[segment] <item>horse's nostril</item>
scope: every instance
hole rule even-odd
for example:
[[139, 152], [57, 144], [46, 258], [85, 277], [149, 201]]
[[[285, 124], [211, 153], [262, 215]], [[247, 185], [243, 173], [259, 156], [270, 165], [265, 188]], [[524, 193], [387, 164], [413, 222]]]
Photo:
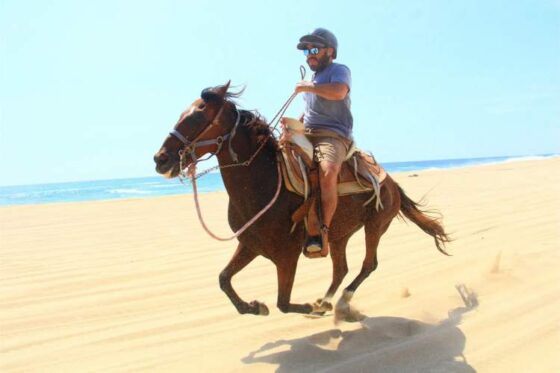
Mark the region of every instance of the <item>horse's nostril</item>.
[[169, 158], [167, 154], [165, 153], [159, 153], [154, 156], [154, 160], [156, 164], [162, 164], [166, 163]]

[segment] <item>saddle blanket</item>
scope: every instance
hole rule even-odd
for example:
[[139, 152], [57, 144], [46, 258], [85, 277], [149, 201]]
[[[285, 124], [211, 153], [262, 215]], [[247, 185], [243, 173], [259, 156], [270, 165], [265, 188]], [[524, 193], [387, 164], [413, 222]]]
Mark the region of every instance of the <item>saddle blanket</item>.
[[[372, 193], [371, 198], [365, 201], [364, 206], [376, 199], [375, 207], [378, 210], [383, 207], [380, 200], [380, 189], [383, 182], [387, 175], [384, 169], [378, 164], [373, 156], [354, 147], [352, 147], [346, 160], [343, 164], [339, 174], [338, 195], [341, 196], [363, 193]], [[281, 165], [283, 179], [286, 187], [290, 191], [306, 198], [311, 194], [308, 173], [309, 171], [309, 163], [312, 156], [308, 150], [313, 147], [304, 143], [308, 140], [302, 135], [295, 134], [290, 136], [288, 141], [282, 142], [282, 151], [279, 152], [278, 159]]]

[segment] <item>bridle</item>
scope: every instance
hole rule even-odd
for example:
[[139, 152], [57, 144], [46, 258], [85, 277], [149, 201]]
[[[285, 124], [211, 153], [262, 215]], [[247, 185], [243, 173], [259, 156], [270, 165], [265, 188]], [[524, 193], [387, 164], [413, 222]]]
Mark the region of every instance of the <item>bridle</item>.
[[[259, 147], [249, 159], [243, 162], [239, 162], [238, 157], [232, 147], [232, 141], [241, 120], [241, 114], [236, 106], [235, 108], [237, 115], [236, 121], [231, 131], [225, 135], [221, 135], [213, 139], [205, 139], [201, 141], [201, 137], [213, 127], [216, 125], [218, 119], [223, 112], [226, 101], [225, 99], [220, 109], [212, 121], [191, 141], [185, 137], [174, 128], [169, 134], [177, 139], [184, 145], [178, 152], [180, 163], [180, 177], [183, 172], [187, 153], [191, 156], [193, 166], [200, 161], [206, 160], [219, 153], [222, 150], [223, 142], [229, 139], [229, 152], [232, 159], [233, 163], [229, 165], [214, 167], [217, 168], [225, 168], [239, 166], [249, 166], [268, 140], [264, 139]], [[277, 127], [281, 118], [297, 94], [295, 91], [283, 105], [271, 121], [271, 123], [277, 122], [272, 128], [271, 134]], [[208, 157], [204, 159], [198, 159], [195, 152], [196, 148], [210, 145], [217, 145], [216, 151], [210, 153]], [[300, 66], [301, 79], [304, 80], [306, 73], [305, 66]], [[215, 168], [211, 168], [202, 173], [201, 176]]]
[[[277, 121], [269, 135], [262, 141], [260, 145], [250, 158], [243, 162], [239, 162], [237, 155], [233, 150], [231, 144], [241, 119], [241, 114], [236, 106], [237, 119], [231, 131], [225, 135], [221, 135], [213, 139], [202, 139], [203, 135], [215, 126], [225, 107], [225, 101], [213, 120], [191, 141], [175, 129], [170, 132], [170, 135], [178, 139], [183, 145], [178, 154], [180, 158], [180, 166], [179, 179], [183, 182], [182, 178], [187, 175], [190, 177], [193, 188], [194, 199], [197, 213], [200, 223], [208, 234], [216, 240], [225, 241], [233, 239], [240, 235], [245, 231], [268, 210], [272, 207], [277, 200], [281, 191], [282, 181], [282, 177], [280, 163], [277, 161], [277, 172], [278, 178], [276, 191], [271, 201], [265, 206], [236, 232], [231, 237], [220, 237], [211, 232], [206, 225], [202, 216], [198, 198], [196, 179], [196, 164], [202, 160], [197, 158], [195, 152], [196, 148], [211, 145], [217, 145], [217, 149], [209, 155], [206, 159], [211, 157], [220, 153], [224, 142], [229, 139], [229, 144], [228, 148], [232, 159], [234, 163], [215, 167], [220, 169], [239, 166], [248, 167], [257, 156], [272, 135], [284, 113], [297, 94], [294, 92], [277, 113], [271, 122]], [[183, 171], [187, 153], [191, 156], [192, 162], [184, 175]], [[305, 69], [300, 66], [300, 71], [303, 79], [305, 75]], [[204, 174], [215, 168], [205, 170]]]
[[[221, 169], [239, 166], [249, 167], [267, 142], [278, 125], [282, 116], [298, 93], [294, 92], [284, 104], [271, 121], [272, 124], [276, 119], [276, 123], [272, 128], [270, 134], [262, 141], [260, 145], [250, 158], [243, 162], [239, 162], [237, 155], [233, 150], [232, 145], [232, 140], [235, 135], [241, 119], [241, 114], [236, 106], [237, 119], [231, 131], [225, 135], [221, 135], [213, 139], [201, 139], [201, 137], [215, 125], [217, 120], [223, 112], [226, 100], [223, 102], [222, 106], [212, 121], [196, 136], [194, 140], [189, 140], [175, 129], [170, 132], [170, 135], [178, 139], [183, 145], [178, 154], [180, 158], [180, 165], [179, 178], [183, 184], [182, 180], [186, 154], [190, 154], [192, 161], [191, 165], [186, 173], [190, 177], [193, 188], [194, 199], [198, 217], [201, 224], [207, 233], [212, 237], [221, 241], [225, 241], [230, 240], [239, 236], [246, 230], [267, 211], [272, 207], [277, 200], [281, 191], [282, 181], [282, 177], [280, 163], [277, 161], [277, 171], [278, 179], [276, 192], [271, 201], [265, 206], [242, 227], [230, 237], [219, 237], [210, 231], [203, 220], [198, 199], [196, 180], [196, 165], [200, 160], [196, 157], [195, 150], [199, 147], [211, 145], [217, 145], [216, 151], [210, 154], [209, 158], [221, 152], [224, 141], [229, 140], [229, 149], [230, 155], [234, 163], [228, 165], [218, 166], [205, 171], [201, 176], [215, 168]], [[305, 79], [305, 68], [300, 65], [301, 80]]]
[[[214, 118], [193, 140], [189, 140], [175, 129], [170, 132], [170, 135], [176, 138], [183, 143], [183, 147], [178, 152], [180, 159], [180, 168], [179, 179], [183, 183], [182, 178], [187, 175], [190, 177], [193, 188], [194, 199], [197, 213], [200, 223], [208, 234], [215, 239], [222, 241], [230, 240], [239, 236], [246, 230], [267, 211], [274, 205], [280, 193], [282, 179], [280, 165], [277, 164], [278, 181], [275, 194], [271, 201], [236, 232], [231, 236], [226, 238], [215, 235], [206, 225], [203, 219], [198, 199], [198, 195], [196, 181], [196, 164], [204, 159], [197, 159], [195, 152], [198, 147], [213, 145], [217, 145], [217, 149], [209, 155], [206, 159], [218, 154], [222, 149], [223, 143], [229, 139], [229, 144], [228, 148], [232, 159], [234, 163], [217, 167], [222, 168], [240, 166], [249, 166], [267, 141], [263, 141], [257, 150], [247, 161], [240, 163], [236, 154], [231, 146], [231, 142], [235, 135], [241, 119], [241, 114], [237, 108], [235, 108], [237, 115], [236, 121], [231, 131], [225, 135], [221, 135], [213, 139], [202, 139], [203, 135], [216, 125], [218, 119], [224, 110], [225, 105], [224, 103]], [[192, 162], [184, 175], [184, 169], [185, 159], [187, 154], [191, 154]]]
[[[236, 130], [240, 122], [241, 116], [240, 112], [236, 108], [237, 118], [232, 130], [227, 134], [218, 136], [212, 139], [203, 139], [203, 136], [218, 123], [217, 121], [224, 111], [225, 103], [224, 103], [212, 121], [191, 141], [174, 128], [169, 134], [179, 140], [183, 145], [181, 149], [177, 152], [179, 154], [181, 171], [187, 155], [190, 155], [193, 163], [195, 163], [209, 158], [220, 153], [224, 142], [229, 139], [229, 152], [234, 162], [238, 161], [237, 155], [232, 149], [231, 142], [236, 133]], [[217, 149], [204, 159], [199, 159], [196, 155], [196, 149], [202, 147], [210, 145], [217, 145]]]
[[280, 193], [282, 180], [280, 167], [277, 163], [278, 181], [277, 188], [274, 196], [271, 201], [252, 218], [240, 229], [231, 236], [226, 238], [220, 237], [211, 232], [204, 222], [199, 204], [196, 180], [196, 164], [204, 159], [198, 159], [195, 153], [197, 148], [210, 145], [217, 145], [217, 149], [209, 155], [206, 159], [218, 154], [221, 152], [224, 142], [229, 139], [229, 144], [228, 148], [232, 159], [234, 163], [219, 168], [223, 168], [237, 166], [249, 166], [260, 150], [266, 142], [265, 140], [258, 149], [248, 161], [239, 163], [237, 155], [233, 150], [231, 144], [241, 120], [241, 114], [235, 106], [237, 116], [236, 121], [231, 131], [224, 135], [220, 135], [213, 139], [203, 139], [203, 136], [213, 127], [217, 124], [217, 119], [222, 115], [225, 105], [225, 101], [224, 103], [212, 121], [191, 141], [175, 129], [170, 132], [170, 135], [178, 139], [184, 145], [178, 152], [180, 158], [179, 163], [180, 170], [179, 175], [179, 179], [183, 184], [185, 158], [188, 153], [191, 157], [192, 161], [186, 173], [190, 178], [193, 188], [194, 199], [197, 213], [200, 223], [209, 235], [217, 240], [224, 241], [230, 240], [239, 236], [266, 212], [276, 201]]

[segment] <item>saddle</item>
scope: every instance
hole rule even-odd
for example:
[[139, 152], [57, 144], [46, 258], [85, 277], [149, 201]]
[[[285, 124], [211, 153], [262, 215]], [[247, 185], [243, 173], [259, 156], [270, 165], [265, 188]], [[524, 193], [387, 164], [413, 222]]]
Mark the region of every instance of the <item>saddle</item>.
[[[311, 194], [315, 183], [310, 182], [313, 178], [310, 171], [316, 168], [316, 164], [313, 160], [313, 146], [304, 134], [303, 123], [297, 120], [289, 118], [283, 118], [286, 126], [285, 131], [280, 141], [281, 151], [277, 156], [281, 166], [283, 179], [286, 187], [289, 191], [297, 194], [307, 199]], [[338, 176], [338, 195], [343, 196], [364, 193], [371, 193], [371, 198], [364, 202], [364, 206], [375, 200], [375, 208], [378, 210], [383, 208], [380, 198], [380, 188], [386, 176], [385, 170], [378, 164], [373, 156], [357, 148], [352, 144]]]

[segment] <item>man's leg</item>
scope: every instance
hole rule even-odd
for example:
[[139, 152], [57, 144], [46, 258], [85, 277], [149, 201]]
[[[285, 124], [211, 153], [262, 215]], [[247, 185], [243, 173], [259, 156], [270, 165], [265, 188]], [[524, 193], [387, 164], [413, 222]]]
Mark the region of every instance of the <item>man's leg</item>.
[[[337, 207], [338, 197], [337, 184], [339, 172], [342, 164], [323, 160], [319, 162], [319, 181], [321, 192], [321, 200], [314, 203], [321, 203], [321, 222], [319, 222], [317, 214], [312, 213], [308, 221], [309, 229], [309, 236], [306, 243], [304, 251], [311, 255], [317, 255], [321, 252], [320, 256], [325, 256], [328, 252], [328, 230]], [[316, 206], [311, 207], [316, 210]], [[320, 227], [320, 223], [324, 224]]]
[[320, 181], [323, 224], [330, 228], [331, 222], [337, 207], [338, 200], [337, 187], [337, 180], [341, 167], [341, 163], [335, 163], [328, 161], [322, 161], [320, 164]]
[[328, 251], [328, 231], [337, 207], [338, 197], [337, 182], [338, 184], [338, 175], [347, 150], [345, 144], [341, 141], [337, 139], [329, 137], [324, 137], [320, 139], [314, 139], [315, 152], [315, 156], [319, 166], [319, 183], [321, 200], [314, 203], [321, 203], [320, 222], [319, 222], [315, 213], [317, 206], [312, 206], [313, 210], [309, 217], [308, 224], [308, 238], [305, 245], [304, 252], [311, 254], [316, 254], [320, 251], [323, 257]]
[[[318, 179], [320, 191], [320, 199], [316, 199], [311, 206], [311, 212], [308, 216], [308, 234], [311, 236], [320, 236], [321, 232], [320, 233], [321, 223], [329, 227], [333, 216], [337, 206], [337, 177], [340, 167], [337, 167], [337, 164], [327, 161], [318, 162]], [[316, 203], [321, 203], [321, 205], [317, 207]]]

